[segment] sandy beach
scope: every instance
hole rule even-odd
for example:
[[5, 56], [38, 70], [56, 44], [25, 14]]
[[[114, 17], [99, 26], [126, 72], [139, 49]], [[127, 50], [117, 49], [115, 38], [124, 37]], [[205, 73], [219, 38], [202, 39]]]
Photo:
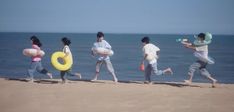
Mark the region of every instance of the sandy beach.
[[40, 80], [34, 83], [29, 83], [22, 79], [6, 79], [0, 78], [0, 85], [1, 90], [0, 95], [0, 111], [3, 112], [234, 112], [234, 84], [221, 84], [217, 85], [217, 88], [211, 88], [209, 84], [195, 83], [191, 86], [184, 85], [183, 83], [169, 82], [171, 83], [157, 83], [150, 85], [135, 81], [123, 82], [116, 84], [110, 81], [102, 81], [92, 82], [84, 80], [79, 81], [77, 80], [70, 81], [65, 84], [60, 84], [58, 80]]

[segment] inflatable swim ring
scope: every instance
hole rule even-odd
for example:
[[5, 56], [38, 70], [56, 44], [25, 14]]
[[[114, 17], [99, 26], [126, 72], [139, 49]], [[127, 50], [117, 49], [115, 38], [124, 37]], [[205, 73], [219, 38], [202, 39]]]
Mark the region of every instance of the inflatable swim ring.
[[194, 56], [198, 58], [200, 60], [204, 62], [207, 62], [209, 64], [214, 64], [215, 63], [214, 59], [208, 56], [209, 57], [204, 57], [201, 53], [197, 52], [194, 52]]
[[[52, 54], [51, 58], [51, 62], [54, 67], [58, 70], [63, 71], [65, 71], [71, 68], [73, 63], [71, 57], [69, 56], [65, 57], [67, 58], [62, 58], [66, 55], [65, 54], [64, 52], [56, 52]], [[58, 60], [60, 57], [62, 59], [64, 63], [60, 63]]]
[[45, 52], [41, 50], [40, 50], [39, 54], [37, 54], [37, 50], [36, 49], [28, 48], [23, 50], [23, 55], [31, 57], [33, 56], [37, 56], [37, 55], [41, 56], [41, 57], [45, 55]]
[[[196, 39], [193, 43], [194, 45], [199, 46], [207, 45], [211, 43], [212, 39], [212, 34], [208, 32], [205, 33], [205, 38], [204, 42], [201, 42]], [[195, 36], [193, 37], [197, 38], [199, 37]]]
[[100, 47], [96, 47], [98, 48], [92, 48], [92, 51], [96, 54], [105, 55], [112, 56], [114, 54], [113, 50], [108, 49]]

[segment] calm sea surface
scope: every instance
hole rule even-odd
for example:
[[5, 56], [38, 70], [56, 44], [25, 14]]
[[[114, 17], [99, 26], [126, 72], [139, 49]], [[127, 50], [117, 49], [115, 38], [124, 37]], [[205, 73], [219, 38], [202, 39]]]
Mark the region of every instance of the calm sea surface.
[[[61, 42], [61, 38], [65, 36], [71, 39], [72, 43], [70, 47], [72, 51], [74, 60], [73, 69], [74, 72], [81, 72], [84, 79], [92, 79], [94, 75], [95, 70], [95, 66], [96, 60], [91, 56], [90, 51], [93, 44], [96, 40], [96, 34], [87, 34], [55, 33], [0, 33], [0, 41], [1, 45], [0, 50], [0, 77], [7, 78], [27, 78], [27, 70], [30, 66], [31, 58], [22, 55], [22, 49], [31, 47], [30, 36], [34, 35], [38, 36], [41, 41], [43, 45], [42, 48], [46, 53], [42, 61], [43, 66], [53, 73], [55, 78], [60, 78], [59, 71], [53, 68], [50, 61], [51, 54], [57, 51], [61, 51], [63, 47]], [[144, 74], [138, 70], [139, 65], [142, 58], [141, 43], [140, 39], [144, 36], [148, 36], [151, 38], [151, 42], [158, 46], [161, 49], [160, 54], [160, 58], [158, 61], [158, 68], [163, 69], [167, 67], [171, 67], [175, 73], [171, 76], [166, 75], [164, 76], [159, 76], [153, 75], [151, 80], [158, 81], [176, 81], [181, 82], [185, 79], [187, 79], [187, 74], [188, 68], [196, 59], [193, 55], [192, 51], [184, 48], [181, 44], [176, 42], [177, 38], [187, 37], [191, 40], [194, 40], [193, 35], [170, 35], [138, 34], [106, 34], [104, 39], [110, 43], [115, 53], [111, 58], [112, 62], [118, 78], [123, 81], [140, 81], [144, 80]], [[213, 65], [208, 65], [208, 69], [212, 76], [222, 83], [234, 83], [234, 36], [220, 35], [213, 35], [213, 40], [209, 47], [209, 55], [215, 59], [216, 63]], [[112, 80], [111, 76], [103, 65], [99, 79], [108, 80]], [[199, 82], [209, 82], [197, 72], [194, 77], [194, 81]], [[37, 73], [36, 73], [34, 78], [47, 78], [47, 76]], [[72, 79], [77, 77], [67, 77]]]

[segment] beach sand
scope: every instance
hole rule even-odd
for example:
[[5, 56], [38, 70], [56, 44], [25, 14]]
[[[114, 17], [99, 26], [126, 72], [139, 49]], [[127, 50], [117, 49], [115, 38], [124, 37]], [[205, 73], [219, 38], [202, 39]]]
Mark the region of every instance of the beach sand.
[[187, 86], [181, 83], [157, 83], [150, 85], [135, 81], [123, 82], [116, 84], [110, 81], [102, 81], [92, 82], [83, 80], [83, 81], [74, 80], [64, 84], [60, 84], [58, 80], [41, 80], [34, 83], [25, 82], [23, 79], [6, 79], [0, 78], [0, 112], [234, 112], [234, 84], [221, 84], [217, 85], [217, 88], [210, 88], [211, 84], [194, 83], [193, 86]]

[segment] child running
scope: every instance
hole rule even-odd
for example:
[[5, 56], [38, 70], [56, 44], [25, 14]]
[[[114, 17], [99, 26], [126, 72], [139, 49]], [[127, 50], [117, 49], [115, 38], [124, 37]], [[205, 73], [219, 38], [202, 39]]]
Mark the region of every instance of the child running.
[[[36, 56], [32, 56], [31, 59], [32, 59], [30, 68], [28, 70], [28, 74], [30, 78], [29, 82], [34, 82], [34, 75], [35, 71], [37, 71], [43, 74], [45, 74], [49, 76], [49, 78], [52, 78], [52, 74], [50, 73], [44, 68], [43, 67], [41, 62], [42, 58], [40, 55], [38, 55]], [[30, 39], [32, 43], [32, 48], [37, 50], [37, 54], [39, 54], [39, 53], [41, 49], [40, 47], [42, 46], [41, 42], [40, 41], [36, 36], [32, 36]]]
[[[73, 57], [70, 49], [69, 46], [71, 43], [71, 41], [66, 37], [62, 38], [61, 40], [64, 46], [63, 49], [63, 51], [65, 54], [64, 58], [69, 56], [73, 63]], [[73, 73], [72, 74], [71, 69], [69, 69], [65, 71], [61, 71], [60, 74], [62, 81], [62, 83], [66, 83], [65, 73], [66, 74], [72, 76], [77, 76], [80, 80], [81, 78], [81, 74], [79, 73]]]
[[[96, 70], [95, 77], [90, 81], [96, 81], [98, 77], [100, 70], [101, 67], [103, 63], [105, 64], [108, 70], [111, 74], [113, 77], [114, 82], [118, 82], [118, 80], [115, 74], [115, 72], [111, 62], [110, 57], [104, 54], [103, 55], [99, 54], [96, 64]], [[93, 48], [92, 49], [100, 47], [101, 48], [110, 49], [110, 51], [112, 47], [111, 46], [108, 42], [104, 40], [104, 34], [102, 32], [98, 32], [97, 35], [97, 41], [93, 44]], [[91, 53], [94, 57], [94, 53], [95, 54], [93, 50], [92, 51]]]
[[162, 75], [167, 73], [169, 74], [173, 74], [172, 70], [170, 69], [172, 68], [168, 68], [164, 70], [158, 70], [157, 65], [157, 59], [160, 57], [158, 56], [160, 49], [158, 47], [151, 43], [150, 44], [150, 40], [149, 37], [143, 37], [141, 41], [143, 45], [143, 53], [144, 57], [141, 63], [142, 64], [144, 64], [144, 61], [147, 60], [148, 62], [148, 64], [145, 70], [145, 83], [148, 84], [152, 84], [151, 81], [151, 74], [152, 72], [157, 75]]
[[[212, 87], [215, 87], [215, 85], [217, 81], [217, 80], [210, 76], [212, 75], [207, 71], [206, 67], [208, 63], [207, 61], [204, 61], [204, 59], [208, 58], [208, 45], [210, 42], [207, 44], [205, 44], [207, 39], [205, 38], [207, 37], [206, 34], [202, 33], [201, 33], [195, 38], [197, 38], [197, 42], [200, 42], [201, 45], [196, 45], [189, 42], [182, 42], [186, 48], [193, 49], [194, 51], [194, 53], [196, 53], [201, 56], [201, 58], [197, 58], [199, 59], [189, 67], [189, 73], [188, 71], [189, 79], [184, 81], [186, 82], [185, 83], [190, 85], [192, 83], [192, 79], [195, 71], [198, 70], [200, 71], [201, 75], [205, 76], [208, 79], [212, 81]], [[210, 39], [209, 41], [211, 41]]]

